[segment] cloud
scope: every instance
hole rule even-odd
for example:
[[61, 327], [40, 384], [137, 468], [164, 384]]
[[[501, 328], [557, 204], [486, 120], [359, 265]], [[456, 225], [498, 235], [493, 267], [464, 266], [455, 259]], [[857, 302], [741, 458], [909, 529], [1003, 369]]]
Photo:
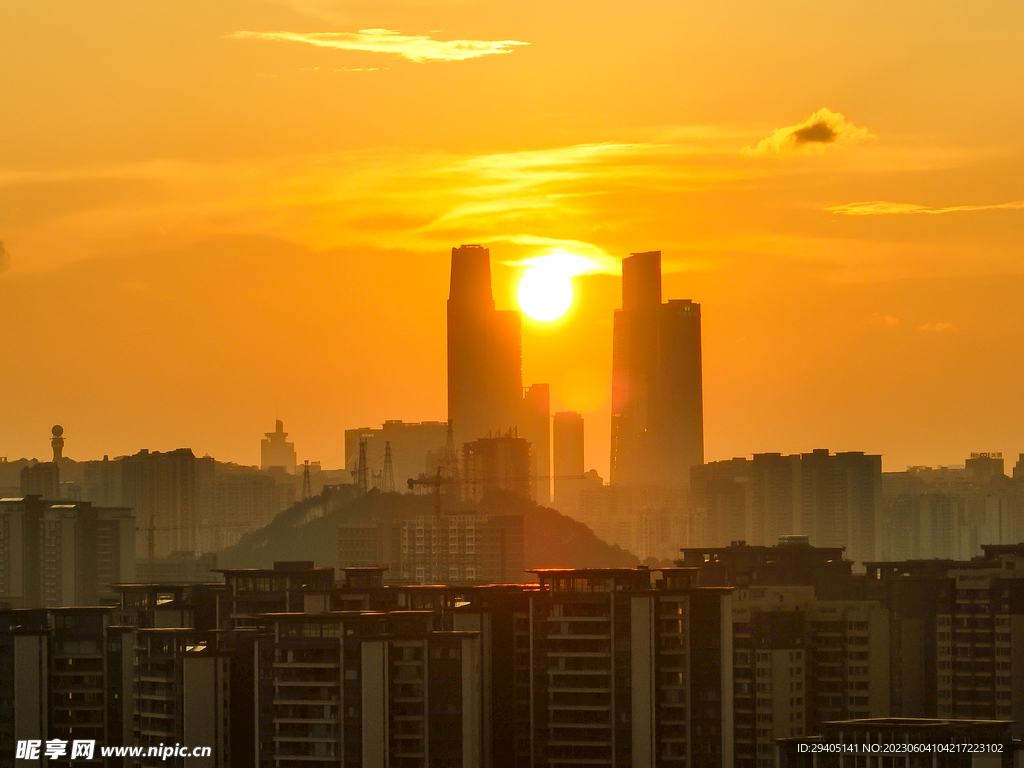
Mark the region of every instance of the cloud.
[[382, 29], [364, 29], [355, 33], [339, 32], [305, 33], [283, 32], [261, 32], [241, 31], [233, 33], [230, 37], [241, 39], [281, 40], [307, 43], [315, 46], [347, 50], [397, 54], [413, 62], [436, 61], [459, 61], [494, 54], [510, 53], [514, 46], [529, 45], [523, 41], [435, 40], [426, 35], [402, 35], [398, 31]]
[[898, 325], [901, 322], [898, 318], [890, 314], [882, 315], [876, 312], [871, 317], [868, 322], [874, 325], [885, 325], [891, 327]]
[[927, 323], [918, 327], [918, 330], [936, 332], [942, 332], [951, 330], [955, 330], [954, 324], [950, 322], [938, 322], [934, 323]]
[[826, 108], [821, 108], [802, 123], [777, 129], [769, 136], [762, 139], [755, 148], [745, 147], [744, 154], [756, 156], [784, 156], [806, 151], [818, 151], [823, 147], [829, 145], [841, 146], [856, 143], [870, 136], [866, 129], [854, 126], [840, 113], [833, 112]]
[[851, 203], [828, 207], [826, 210], [843, 215], [884, 215], [913, 213], [934, 214], [991, 210], [1024, 209], [1024, 201], [1015, 201], [1004, 203], [984, 205], [962, 205], [937, 208], [907, 203], [895, 203], [883, 201], [868, 201]]
[[0, 272], [3, 272], [9, 269], [11, 265], [11, 257], [4, 244], [3, 241], [0, 241]]
[[538, 264], [556, 265], [567, 277], [574, 277], [580, 275], [600, 274], [621, 275], [621, 261], [594, 244], [571, 240], [559, 241], [554, 239], [525, 236], [511, 236], [500, 240], [526, 245], [537, 246], [548, 245], [545, 254], [519, 259], [507, 260], [501, 263], [516, 267], [523, 267]]

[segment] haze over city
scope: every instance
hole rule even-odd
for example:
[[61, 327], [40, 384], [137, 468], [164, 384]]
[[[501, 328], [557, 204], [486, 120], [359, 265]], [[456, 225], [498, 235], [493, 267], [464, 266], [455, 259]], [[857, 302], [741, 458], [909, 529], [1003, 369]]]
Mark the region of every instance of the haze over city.
[[368, 768], [1024, 768], [1024, 131], [1024, 3], [1013, 0], [903, 2], [504, 0], [38, 0], [0, 4], [0, 764]]
[[561, 321], [523, 323], [523, 380], [551, 382], [552, 410], [578, 410], [587, 419], [587, 466], [608, 475], [612, 311], [620, 305], [619, 259], [632, 252], [662, 250], [665, 298], [689, 298], [702, 304], [706, 459], [829, 448], [882, 454], [885, 469], [961, 463], [969, 451], [1020, 452], [1022, 356], [1022, 170], [1021, 105], [1024, 8], [1012, 2], [881, 4], [733, 3], [703, 7], [675, 4], [293, 1], [289, 2], [8, 4], [0, 10], [3, 123], [0, 129], [0, 359], [20, 373], [0, 383], [0, 456], [46, 458], [49, 427], [64, 424], [69, 457], [86, 459], [187, 446], [223, 460], [255, 465], [259, 436], [282, 417], [303, 458], [341, 467], [344, 429], [398, 418], [413, 421], [446, 419], [445, 316], [450, 248], [468, 242], [490, 247], [497, 307], [514, 308], [524, 260], [559, 252], [588, 258], [593, 271], [573, 277], [574, 305]]

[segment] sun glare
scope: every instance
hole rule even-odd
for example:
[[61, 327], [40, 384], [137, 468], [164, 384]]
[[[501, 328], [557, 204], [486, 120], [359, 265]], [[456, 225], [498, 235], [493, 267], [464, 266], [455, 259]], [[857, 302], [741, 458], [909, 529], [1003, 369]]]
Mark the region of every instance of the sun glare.
[[562, 316], [571, 307], [573, 292], [569, 278], [564, 275], [542, 267], [533, 267], [527, 271], [519, 283], [518, 292], [518, 300], [522, 309], [529, 317], [539, 321], [550, 321]]
[[529, 259], [522, 263], [528, 268], [519, 283], [517, 295], [521, 309], [532, 319], [543, 322], [555, 320], [565, 314], [572, 304], [573, 298], [572, 277], [594, 271], [594, 266], [590, 260], [580, 255], [557, 251], [544, 256]]

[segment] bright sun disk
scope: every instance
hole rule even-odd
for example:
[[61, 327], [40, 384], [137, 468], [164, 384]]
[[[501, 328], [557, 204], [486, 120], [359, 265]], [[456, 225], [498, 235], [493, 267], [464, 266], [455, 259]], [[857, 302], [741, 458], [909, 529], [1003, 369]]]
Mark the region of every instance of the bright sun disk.
[[571, 306], [573, 298], [573, 290], [569, 277], [565, 271], [543, 263], [538, 263], [528, 269], [520, 281], [517, 294], [520, 306], [527, 315], [537, 321], [552, 321], [562, 316]]

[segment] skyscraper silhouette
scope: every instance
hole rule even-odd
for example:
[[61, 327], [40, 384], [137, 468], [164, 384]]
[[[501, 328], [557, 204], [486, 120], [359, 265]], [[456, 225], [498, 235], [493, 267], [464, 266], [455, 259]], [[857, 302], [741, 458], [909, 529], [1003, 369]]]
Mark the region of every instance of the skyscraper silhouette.
[[546, 505], [551, 503], [551, 460], [550, 453], [551, 431], [550, 406], [550, 386], [545, 383], [537, 383], [529, 387], [524, 394], [518, 434], [530, 443], [532, 485], [531, 498], [538, 503]]
[[496, 435], [518, 425], [522, 401], [521, 346], [521, 318], [517, 311], [496, 310], [492, 296], [489, 250], [479, 245], [464, 245], [452, 250], [450, 294], [447, 306], [448, 378], [448, 406], [456, 447], [490, 434]]
[[701, 355], [700, 306], [687, 299], [661, 303], [661, 252], [655, 251], [631, 255], [623, 260], [623, 307], [614, 314], [613, 348], [611, 479], [614, 484], [675, 487], [689, 484], [689, 467], [703, 462], [703, 423]]

